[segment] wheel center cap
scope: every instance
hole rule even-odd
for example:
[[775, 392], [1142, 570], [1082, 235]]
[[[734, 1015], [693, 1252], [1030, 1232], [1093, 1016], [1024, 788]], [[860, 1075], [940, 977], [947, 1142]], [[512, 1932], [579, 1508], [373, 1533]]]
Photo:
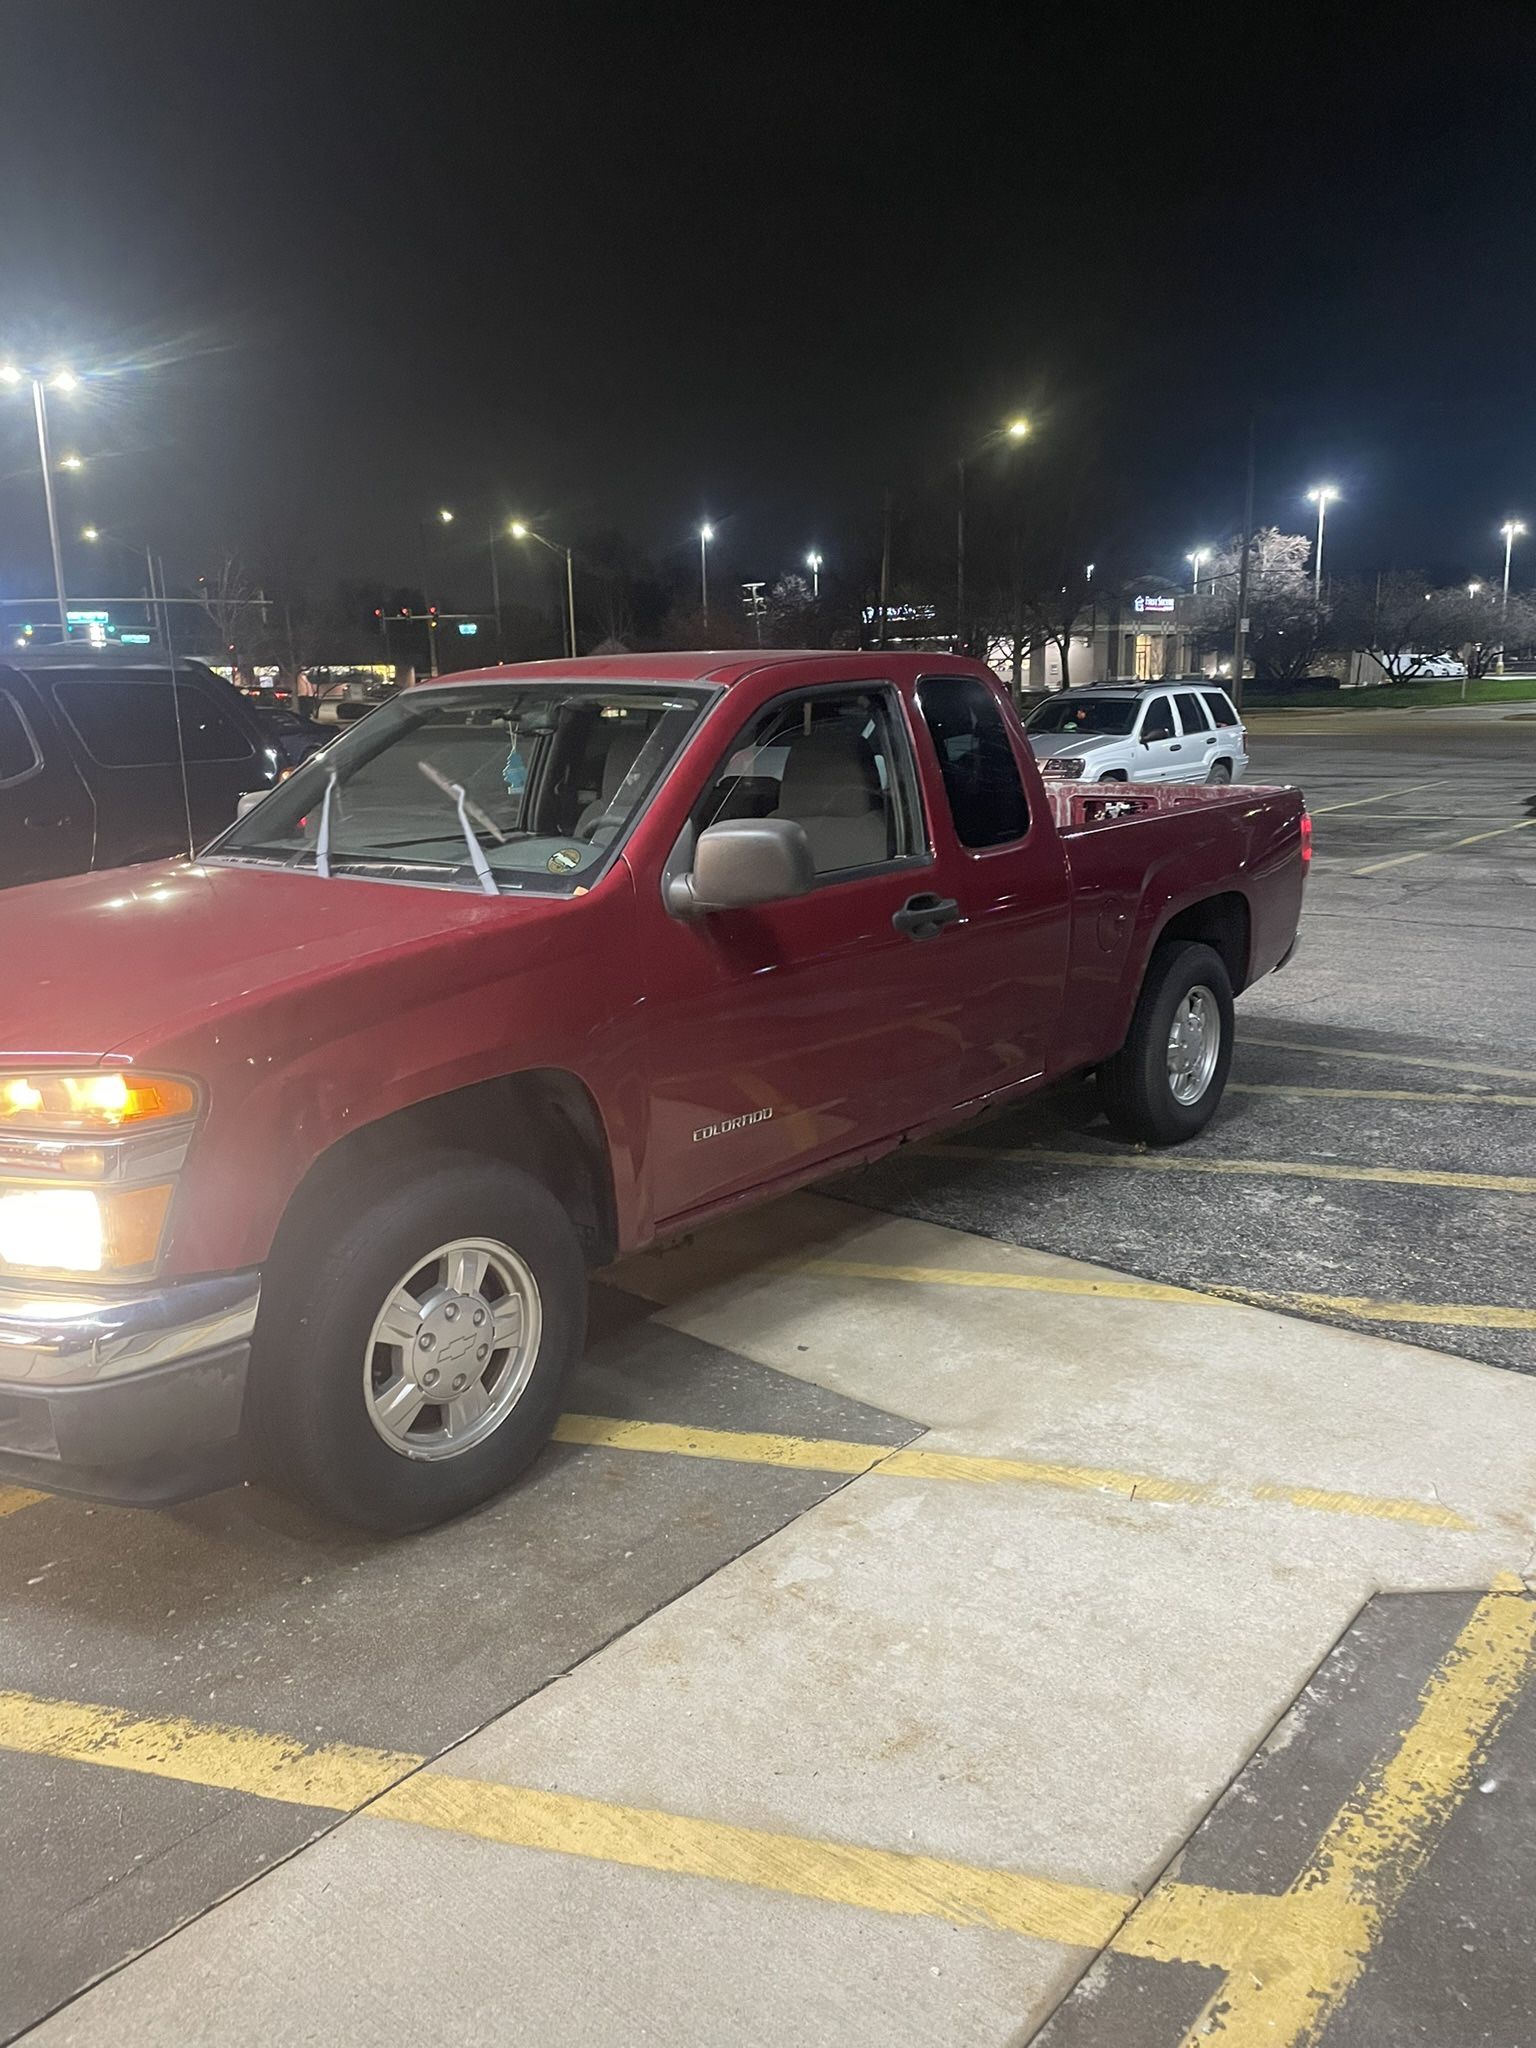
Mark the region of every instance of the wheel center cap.
[[460, 1390], [477, 1365], [482, 1367], [489, 1354], [491, 1313], [483, 1297], [444, 1290], [424, 1303], [419, 1327], [405, 1363], [410, 1376], [428, 1393]]

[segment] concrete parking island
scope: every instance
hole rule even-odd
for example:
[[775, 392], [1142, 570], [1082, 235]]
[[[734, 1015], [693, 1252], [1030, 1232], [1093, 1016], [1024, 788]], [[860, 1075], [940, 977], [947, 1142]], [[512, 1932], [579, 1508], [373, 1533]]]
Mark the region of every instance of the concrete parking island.
[[[0, 1790], [18, 1896], [4, 1932], [7, 2036], [58, 2044], [378, 2042], [1016, 2044], [1042, 2034], [1053, 2048], [1521, 2040], [1533, 1937], [1505, 1893], [1530, 1889], [1536, 1826], [1519, 1793], [1536, 1651], [1536, 1383], [1510, 1371], [808, 1195], [619, 1269], [601, 1292], [604, 1328], [549, 1458], [510, 1500], [435, 1535], [388, 1547], [335, 1536], [247, 1493], [155, 1518], [32, 1500], [0, 1521], [7, 1619], [0, 1702]], [[1498, 2025], [1456, 2032], [1488, 1985]]]

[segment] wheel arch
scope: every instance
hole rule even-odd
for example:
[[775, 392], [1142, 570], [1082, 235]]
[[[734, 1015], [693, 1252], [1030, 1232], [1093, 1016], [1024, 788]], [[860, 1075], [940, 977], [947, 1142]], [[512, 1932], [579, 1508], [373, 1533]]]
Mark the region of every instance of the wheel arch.
[[618, 1250], [617, 1206], [607, 1133], [594, 1096], [579, 1076], [560, 1068], [535, 1068], [463, 1086], [387, 1114], [337, 1138], [312, 1161], [284, 1208], [272, 1247], [271, 1262], [279, 1268], [290, 1249], [305, 1242], [335, 1202], [396, 1164], [428, 1151], [459, 1150], [520, 1167], [547, 1188], [570, 1215], [590, 1268], [609, 1263]]
[[1154, 947], [1173, 941], [1181, 940], [1205, 943], [1218, 953], [1226, 967], [1235, 995], [1247, 985], [1251, 948], [1252, 926], [1251, 909], [1247, 898], [1241, 891], [1227, 891], [1186, 906], [1160, 927], [1154, 938]]

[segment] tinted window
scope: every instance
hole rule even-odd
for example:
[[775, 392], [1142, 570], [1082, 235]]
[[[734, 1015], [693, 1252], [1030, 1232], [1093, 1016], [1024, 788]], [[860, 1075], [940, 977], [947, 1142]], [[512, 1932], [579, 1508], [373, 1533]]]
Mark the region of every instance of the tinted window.
[[1151, 700], [1147, 708], [1141, 734], [1142, 740], [1151, 741], [1173, 738], [1174, 732], [1174, 723], [1169, 699], [1163, 695]]
[[1029, 817], [1025, 793], [1000, 706], [990, 690], [977, 679], [966, 677], [927, 678], [920, 683], [919, 706], [933, 739], [956, 831], [962, 844], [976, 849], [1015, 841], [1028, 831]]
[[1181, 728], [1185, 734], [1204, 734], [1210, 729], [1202, 708], [1200, 698], [1193, 693], [1181, 693], [1174, 698]]
[[1085, 733], [1123, 735], [1131, 733], [1138, 701], [1128, 697], [1079, 697], [1077, 691], [1064, 691], [1049, 703], [1036, 710], [1026, 724], [1031, 733]]
[[1220, 691], [1202, 693], [1203, 699], [1217, 727], [1235, 727], [1239, 724], [1238, 714], [1225, 693]]
[[29, 773], [40, 764], [40, 756], [34, 743], [30, 728], [15, 700], [6, 692], [0, 690], [0, 783], [14, 781]]
[[[112, 767], [174, 765], [178, 759], [176, 708], [169, 679], [139, 680], [97, 677], [72, 677], [53, 681], [54, 694], [89, 753], [101, 765]], [[184, 683], [179, 690], [181, 741], [188, 762], [232, 761], [249, 758], [254, 750], [241, 729], [208, 692]]]
[[819, 875], [875, 865], [919, 851], [908, 748], [885, 691], [856, 691], [795, 700], [768, 710], [750, 727], [709, 790], [697, 818], [699, 829], [727, 819], [777, 817], [799, 822], [806, 834]]

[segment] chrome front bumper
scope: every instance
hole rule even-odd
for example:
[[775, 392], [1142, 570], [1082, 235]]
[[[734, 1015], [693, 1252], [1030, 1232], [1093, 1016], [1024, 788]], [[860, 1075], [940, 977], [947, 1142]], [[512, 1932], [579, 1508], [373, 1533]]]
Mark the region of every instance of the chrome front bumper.
[[0, 1284], [0, 1478], [112, 1500], [156, 1503], [185, 1497], [233, 1478], [246, 1374], [259, 1300], [259, 1272], [245, 1272], [144, 1290], [70, 1289], [12, 1282]]

